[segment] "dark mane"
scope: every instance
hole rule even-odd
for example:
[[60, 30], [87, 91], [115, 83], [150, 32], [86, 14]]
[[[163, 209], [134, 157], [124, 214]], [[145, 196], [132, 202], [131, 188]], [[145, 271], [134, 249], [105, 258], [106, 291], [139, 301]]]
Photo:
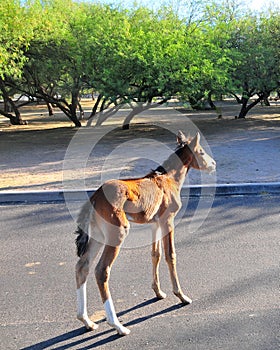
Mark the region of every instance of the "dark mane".
[[[151, 172], [146, 175], [145, 178], [151, 178], [156, 176], [163, 175], [167, 174], [170, 164], [174, 163], [174, 161], [176, 162], [178, 158], [182, 159], [183, 160], [182, 158], [184, 151], [187, 148], [192, 154], [192, 152], [189, 148], [188, 144], [186, 143], [182, 143], [184, 144], [180, 144], [176, 149], [175, 152], [171, 154], [167, 160], [161, 165], [159, 166], [155, 169], [151, 170]], [[174, 156], [174, 155], [176, 155], [175, 159]]]
[[145, 178], [151, 178], [156, 176], [163, 175], [167, 174], [167, 172], [164, 167], [160, 165], [156, 169], [152, 169], [151, 172], [146, 175]]
[[192, 152], [190, 148], [189, 149], [189, 144], [187, 143], [183, 143], [179, 145], [178, 146], [175, 151], [174, 153], [180, 158], [182, 154], [186, 148], [190, 151], [191, 154]]

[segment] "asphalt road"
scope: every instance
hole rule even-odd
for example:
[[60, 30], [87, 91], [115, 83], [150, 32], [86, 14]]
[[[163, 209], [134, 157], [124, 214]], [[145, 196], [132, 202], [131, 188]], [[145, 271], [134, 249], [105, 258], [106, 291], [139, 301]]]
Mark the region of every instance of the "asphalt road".
[[[234, 350], [279, 350], [278, 334], [280, 329], [279, 304], [279, 231], [280, 222], [279, 207], [280, 196], [217, 197], [206, 220], [201, 219], [204, 208], [196, 212], [197, 199], [190, 200], [186, 214], [176, 225], [176, 240], [179, 275], [183, 289], [194, 300], [192, 305], [182, 307], [172, 293], [165, 262], [161, 261], [161, 278], [162, 288], [168, 295], [167, 300], [155, 301], [151, 286], [150, 248], [143, 237], [148, 235], [146, 226], [142, 231], [137, 228], [131, 232], [127, 243], [114, 266], [111, 278], [111, 290], [117, 311], [122, 322], [131, 329], [131, 335], [121, 338], [106, 324], [101, 300], [92, 273], [89, 283], [89, 314], [99, 322], [99, 330], [88, 333], [76, 319], [76, 298], [74, 268], [76, 262], [73, 232], [75, 225], [64, 204], [5, 205], [0, 206], [1, 224], [0, 247], [1, 272], [0, 349], [6, 349], [147, 349]], [[201, 221], [202, 225], [196, 230], [190, 229], [190, 221], [193, 217], [193, 223]]]

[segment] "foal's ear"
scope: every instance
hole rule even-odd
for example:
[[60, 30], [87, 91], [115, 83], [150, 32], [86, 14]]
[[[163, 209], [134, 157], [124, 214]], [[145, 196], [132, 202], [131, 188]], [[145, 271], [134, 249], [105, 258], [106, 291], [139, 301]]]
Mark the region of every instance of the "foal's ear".
[[186, 137], [182, 131], [180, 130], [179, 129], [177, 136], [177, 143], [180, 145], [182, 145], [188, 142], [187, 138]]
[[190, 144], [190, 148], [194, 151], [200, 146], [200, 134], [201, 133], [197, 132], [196, 136], [193, 138]]

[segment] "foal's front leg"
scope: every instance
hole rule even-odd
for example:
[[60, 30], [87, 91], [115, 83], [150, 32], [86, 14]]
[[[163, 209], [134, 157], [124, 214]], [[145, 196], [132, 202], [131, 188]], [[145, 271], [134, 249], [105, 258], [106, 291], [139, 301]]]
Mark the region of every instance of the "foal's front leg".
[[166, 224], [162, 227], [164, 236], [163, 239], [164, 248], [165, 252], [165, 256], [169, 269], [174, 294], [180, 299], [183, 304], [189, 304], [193, 301], [190, 298], [183, 294], [179, 281], [177, 273], [176, 262], [176, 257], [174, 241], [174, 226], [173, 222], [167, 222], [167, 224]]

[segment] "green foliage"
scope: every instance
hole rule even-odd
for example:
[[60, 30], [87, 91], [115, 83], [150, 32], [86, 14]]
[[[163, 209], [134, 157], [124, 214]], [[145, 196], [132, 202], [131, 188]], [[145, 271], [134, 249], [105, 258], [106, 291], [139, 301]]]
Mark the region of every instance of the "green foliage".
[[255, 95], [259, 96], [257, 101], [267, 99], [272, 90], [278, 90], [280, 83], [280, 53], [278, 40], [276, 39], [279, 34], [279, 29], [280, 17], [279, 13], [275, 13], [264, 16], [255, 16], [251, 15], [246, 18], [241, 18], [236, 21], [231, 33], [231, 37], [229, 41], [231, 52], [234, 58], [233, 61], [231, 78], [232, 82], [232, 90], [238, 91], [242, 96], [242, 108], [239, 116], [244, 118], [247, 113], [256, 103], [250, 103], [249, 99]]
[[32, 26], [29, 21], [29, 17], [27, 11], [20, 6], [20, 0], [0, 0], [0, 78], [3, 78], [5, 74], [10, 75], [20, 75], [22, 66], [26, 60], [24, 52], [29, 45], [32, 34]]
[[236, 82], [237, 88], [242, 88], [250, 94], [264, 91], [265, 87], [272, 89], [277, 88], [277, 78], [279, 78], [279, 65], [277, 68], [277, 60], [279, 63], [279, 54], [275, 49], [274, 36], [267, 30], [266, 19], [260, 19], [250, 17], [252, 18], [240, 20], [233, 34], [234, 39], [233, 44], [233, 49], [238, 53], [239, 59], [235, 62], [236, 74], [233, 76]]
[[239, 93], [248, 98], [256, 93], [260, 96], [266, 95], [279, 87], [279, 51], [280, 24], [279, 11], [272, 10], [256, 15], [246, 10], [236, 1], [219, 1], [210, 4], [206, 1], [201, 0], [166, 2], [167, 6], [154, 10], [140, 5], [127, 9], [123, 6], [111, 6], [102, 4], [70, 0], [0, 0], [0, 77], [5, 87], [10, 93], [23, 92], [29, 95], [42, 98], [56, 105], [66, 113], [70, 119], [75, 121], [79, 93], [84, 89], [92, 89], [100, 94], [99, 102], [106, 101], [115, 105], [133, 101], [149, 103], [156, 97], [167, 99], [173, 94], [189, 100], [195, 107], [210, 94], [216, 95], [230, 92]]

